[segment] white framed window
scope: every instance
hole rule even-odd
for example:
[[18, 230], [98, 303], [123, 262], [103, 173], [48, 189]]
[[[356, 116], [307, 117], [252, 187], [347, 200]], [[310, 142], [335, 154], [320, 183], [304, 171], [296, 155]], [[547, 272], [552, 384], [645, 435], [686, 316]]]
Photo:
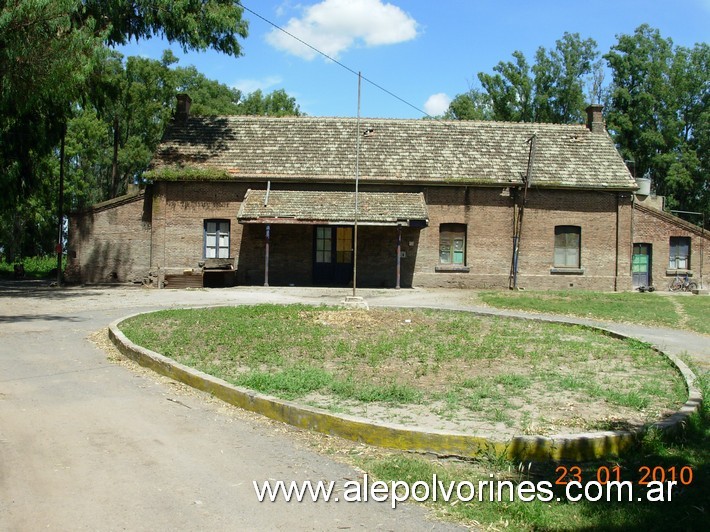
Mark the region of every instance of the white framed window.
[[204, 258], [228, 258], [230, 247], [230, 222], [227, 220], [205, 220], [204, 225]]
[[685, 270], [690, 269], [690, 257], [691, 241], [690, 237], [670, 237], [669, 269], [681, 269]]
[[560, 225], [555, 227], [554, 248], [554, 255], [553, 264], [555, 268], [571, 268], [580, 269], [581, 236], [581, 226]]
[[316, 263], [331, 263], [332, 248], [333, 228], [328, 226], [318, 226], [316, 229]]
[[439, 260], [440, 264], [459, 266], [464, 266], [466, 263], [466, 224], [445, 223], [440, 225], [439, 252]]

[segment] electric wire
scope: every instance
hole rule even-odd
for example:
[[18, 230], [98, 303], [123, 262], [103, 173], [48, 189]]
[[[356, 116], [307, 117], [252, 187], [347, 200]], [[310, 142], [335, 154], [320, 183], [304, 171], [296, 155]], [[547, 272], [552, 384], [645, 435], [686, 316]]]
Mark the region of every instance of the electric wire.
[[353, 74], [360, 77], [364, 81], [415, 110], [426, 117], [438, 121], [439, 119], [430, 115], [415, 105], [375, 82], [369, 79], [345, 64], [329, 55], [283, 28], [265, 17], [244, 5], [241, 1], [236, 2], [245, 10], [285, 34], [344, 69]]

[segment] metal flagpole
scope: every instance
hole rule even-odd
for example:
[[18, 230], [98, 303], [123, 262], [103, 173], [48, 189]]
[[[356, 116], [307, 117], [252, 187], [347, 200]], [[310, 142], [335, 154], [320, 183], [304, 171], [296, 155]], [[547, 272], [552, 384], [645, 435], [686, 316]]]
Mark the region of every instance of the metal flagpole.
[[355, 183], [355, 200], [354, 223], [353, 275], [353, 297], [356, 297], [357, 277], [357, 260], [358, 238], [358, 222], [359, 196], [359, 169], [360, 147], [360, 118], [361, 96], [361, 72], [358, 72], [358, 95], [357, 110], [356, 133], [356, 160]]

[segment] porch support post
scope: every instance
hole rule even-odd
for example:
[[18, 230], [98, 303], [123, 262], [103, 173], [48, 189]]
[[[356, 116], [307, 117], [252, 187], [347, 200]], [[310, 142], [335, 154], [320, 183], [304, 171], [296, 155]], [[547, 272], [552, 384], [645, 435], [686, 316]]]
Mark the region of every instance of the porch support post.
[[397, 226], [397, 246], [396, 269], [396, 289], [400, 289], [401, 271], [401, 245], [402, 229], [400, 223]]
[[270, 224], [266, 224], [266, 229], [265, 254], [265, 271], [264, 286], [267, 287], [269, 286], [269, 259], [270, 237]]

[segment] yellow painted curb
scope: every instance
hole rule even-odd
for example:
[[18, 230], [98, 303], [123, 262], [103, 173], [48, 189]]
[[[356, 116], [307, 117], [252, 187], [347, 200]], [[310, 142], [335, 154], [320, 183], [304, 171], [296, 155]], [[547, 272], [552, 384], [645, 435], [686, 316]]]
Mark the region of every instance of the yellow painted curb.
[[[554, 460], [587, 461], [619, 456], [636, 444], [645, 431], [652, 427], [664, 431], [673, 431], [681, 427], [692, 413], [696, 412], [702, 403], [702, 396], [695, 384], [696, 377], [688, 367], [675, 356], [656, 350], [669, 358], [685, 379], [689, 394], [688, 400], [680, 410], [668, 418], [636, 431], [610, 431], [544, 436], [518, 436], [504, 442], [470, 434], [432, 430], [426, 431], [395, 424], [379, 423], [353, 416], [333, 414], [323, 410], [280, 399], [230, 384], [223, 380], [186, 366], [160, 354], [137, 345], [127, 339], [119, 329], [120, 323], [136, 314], [116, 320], [109, 327], [109, 338], [125, 356], [156, 372], [208, 393], [230, 404], [294, 426], [380, 447], [467, 458], [486, 456], [503, 456], [510, 459], [540, 461]], [[626, 336], [603, 329], [587, 326], [621, 338]]]

